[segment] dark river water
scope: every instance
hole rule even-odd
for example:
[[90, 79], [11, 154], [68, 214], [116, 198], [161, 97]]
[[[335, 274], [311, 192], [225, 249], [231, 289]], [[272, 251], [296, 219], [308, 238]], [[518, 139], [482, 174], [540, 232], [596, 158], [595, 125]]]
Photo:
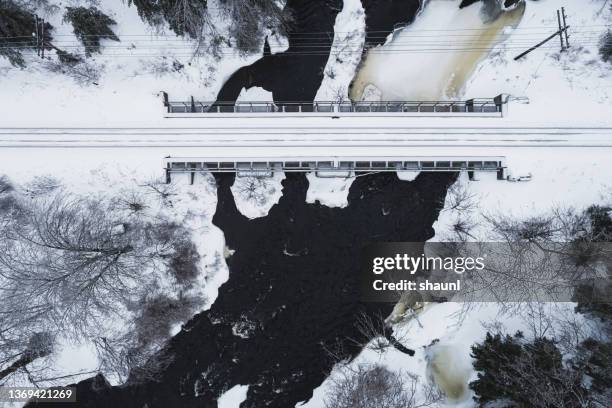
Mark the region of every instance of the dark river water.
[[[217, 96], [217, 102], [235, 102], [243, 88], [260, 87], [272, 93], [275, 102], [292, 101], [313, 101], [322, 82], [331, 47], [333, 43], [335, 19], [343, 7], [343, 0], [288, 0], [286, 7], [291, 8], [295, 21], [295, 27], [288, 33], [289, 47], [285, 52], [265, 56], [251, 65], [239, 69], [227, 80]], [[412, 22], [420, 7], [421, 0], [362, 0], [366, 13], [367, 41], [370, 46], [384, 43], [386, 36], [393, 31], [396, 24]]]
[[77, 393], [79, 402], [70, 407], [120, 407], [125, 408], [216, 407], [218, 397], [236, 384], [249, 385], [247, 400], [240, 407], [249, 408], [272, 407], [287, 408], [310, 398], [314, 389], [322, 383], [336, 361], [329, 356], [332, 349], [341, 358], [352, 358], [360, 352], [360, 343], [369, 341], [355, 326], [362, 314], [385, 317], [392, 311], [393, 303], [361, 303], [359, 297], [359, 259], [363, 247], [369, 243], [400, 241], [424, 242], [434, 235], [432, 225], [437, 218], [448, 187], [456, 179], [453, 173], [423, 173], [412, 182], [400, 181], [394, 172], [359, 176], [351, 187], [348, 198], [349, 206], [341, 209], [306, 203], [308, 182], [304, 174], [288, 174], [283, 183], [283, 196], [266, 217], [250, 220], [238, 212], [230, 189], [234, 175], [216, 175], [219, 201], [213, 221], [225, 234], [227, 245], [236, 252], [228, 259], [230, 278], [220, 289], [218, 297], [211, 309], [195, 316], [150, 363], [167, 362], [156, 379], [141, 380], [134, 374], [124, 386], [108, 387], [101, 376], [79, 383]]

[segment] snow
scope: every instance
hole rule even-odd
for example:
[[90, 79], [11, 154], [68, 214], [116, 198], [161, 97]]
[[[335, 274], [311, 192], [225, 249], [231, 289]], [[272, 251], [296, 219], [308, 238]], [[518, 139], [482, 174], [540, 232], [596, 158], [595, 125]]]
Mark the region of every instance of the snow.
[[329, 58], [324, 71], [324, 78], [315, 98], [318, 101], [341, 101], [348, 100], [348, 92], [349, 86], [361, 61], [361, 53], [358, 51], [364, 48], [366, 35], [365, 13], [360, 0], [344, 0], [343, 8], [336, 18], [334, 29], [335, 34]]
[[412, 181], [421, 173], [418, 171], [401, 171], [403, 172], [398, 172], [398, 177], [400, 180], [407, 181]]
[[[486, 241], [490, 234], [484, 223], [484, 216], [499, 213], [512, 215], [520, 218], [547, 213], [556, 206], [584, 208], [596, 203], [607, 202], [612, 198], [612, 159], [612, 149], [584, 148], [570, 148], [536, 149], [506, 148], [508, 163], [517, 175], [532, 172], [532, 181], [511, 183], [497, 180], [495, 173], [479, 173], [476, 178], [480, 181], [469, 181], [466, 172], [460, 174], [457, 184], [463, 185], [474, 197], [475, 208], [468, 212], [459, 212], [449, 209], [449, 198], [434, 227], [435, 235], [432, 242], [456, 239], [452, 234], [452, 225], [459, 215], [470, 218], [476, 225], [472, 240]], [[454, 374], [465, 384], [475, 379], [475, 373], [471, 367], [470, 346], [482, 340], [495, 321], [501, 325], [506, 333], [513, 333], [520, 329], [528, 334], [533, 334], [522, 314], [501, 314], [500, 305], [494, 303], [472, 304], [470, 312], [462, 314], [463, 303], [428, 304], [417, 316], [393, 326], [398, 338], [407, 346], [416, 349], [416, 356], [410, 357], [391, 348], [381, 354], [366, 348], [349, 367], [379, 363], [397, 371], [406, 370], [426, 380], [431, 380], [430, 360], [439, 353], [451, 351], [452, 358], [443, 359], [449, 364], [444, 368]], [[325, 395], [333, 384], [333, 379], [342, 374], [343, 364], [337, 364], [330, 377], [315, 391], [312, 399], [305, 404], [296, 406], [311, 408], [324, 408]], [[582, 316], [573, 314], [574, 303], [544, 304], [549, 310], [548, 315], [568, 313], [580, 320]], [[469, 392], [461, 398], [447, 401], [445, 407], [475, 407]], [[403, 178], [412, 179], [416, 174], [398, 173]], [[435, 338], [440, 340], [434, 347], [427, 347]]]
[[252, 87], [248, 89], [243, 88], [236, 101], [245, 102], [273, 102], [273, 97], [272, 92], [267, 91], [260, 87]]
[[237, 208], [242, 214], [251, 219], [262, 217], [266, 216], [273, 205], [277, 204], [282, 194], [282, 182], [285, 177], [284, 172], [275, 172], [271, 177], [236, 177], [234, 183], [231, 188]]
[[[612, 159], [612, 149], [584, 148], [570, 148], [536, 149], [506, 148], [508, 162], [516, 175], [531, 172], [533, 176], [531, 181], [511, 183], [497, 180], [495, 173], [479, 173], [476, 178], [480, 181], [469, 181], [466, 172], [460, 174], [457, 184], [463, 185], [474, 197], [475, 208], [468, 212], [459, 212], [449, 209], [449, 198], [434, 227], [435, 235], [431, 242], [457, 239], [452, 234], [452, 225], [458, 216], [467, 217], [476, 224], [472, 240], [486, 241], [490, 234], [484, 223], [484, 216], [494, 214], [509, 214], [520, 218], [547, 213], [556, 206], [584, 208], [596, 203], [607, 202], [612, 198]], [[482, 340], [494, 322], [500, 323], [506, 332], [511, 334], [519, 330], [532, 334], [524, 317], [520, 314], [501, 314], [500, 305], [493, 303], [473, 304], [469, 313], [462, 314], [463, 303], [428, 304], [417, 316], [394, 326], [398, 338], [407, 346], [416, 349], [416, 356], [410, 357], [391, 348], [382, 354], [366, 348], [347, 369], [361, 365], [383, 364], [394, 371], [407, 370], [426, 380], [431, 379], [430, 361], [437, 353], [451, 351], [452, 359], [445, 359], [448, 363], [446, 370], [457, 374], [465, 384], [475, 379], [475, 373], [471, 367], [470, 346]], [[311, 408], [324, 408], [325, 393], [329, 391], [334, 379], [342, 374], [343, 364], [337, 364], [330, 377], [315, 391], [312, 399], [305, 404], [296, 406]], [[574, 303], [544, 304], [549, 310], [548, 315], [568, 313], [580, 320], [582, 316], [573, 314]], [[447, 401], [445, 407], [474, 407], [470, 392], [456, 400]], [[399, 173], [400, 177], [410, 179], [418, 174]], [[440, 340], [434, 347], [427, 347], [435, 338]]]
[[[536, 37], [533, 27], [554, 27], [554, 11], [558, 4], [549, 0], [526, 3], [526, 11], [514, 30], [504, 29], [499, 43], [491, 53], [473, 63], [465, 82], [457, 84], [456, 92], [463, 98], [491, 96], [503, 93], [526, 98], [530, 103], [511, 102], [508, 116], [492, 125], [502, 128], [530, 123], [548, 126], [559, 123], [609, 126], [612, 113], [610, 78], [611, 66], [599, 61], [596, 40], [610, 21], [610, 15], [605, 10], [600, 15], [601, 1], [564, 1], [570, 22], [575, 27], [586, 27], [574, 35], [572, 48], [562, 55], [555, 47], [539, 49], [517, 63], [512, 60], [526, 32], [530, 40]], [[434, 241], [453, 240], [452, 225], [458, 216], [467, 217], [476, 225], [473, 240], [487, 240], [489, 232], [483, 222], [484, 216], [499, 213], [522, 217], [545, 213], [557, 206], [582, 208], [610, 199], [612, 191], [612, 150], [607, 144], [589, 147], [586, 134], [565, 147], [530, 144], [539, 138], [549, 138], [543, 128], [514, 145], [497, 146], [495, 140], [509, 142], [510, 135], [491, 136], [488, 147], [456, 148], [453, 153], [465, 152], [505, 155], [512, 177], [531, 174], [531, 181], [510, 183], [497, 180], [495, 173], [477, 173], [474, 181], [469, 181], [465, 172], [456, 183], [463, 186], [474, 196], [475, 209], [461, 214], [448, 208], [448, 200], [436, 223]], [[471, 367], [470, 346], [483, 339], [489, 325], [496, 320], [502, 322], [506, 332], [530, 331], [521, 315], [500, 315], [499, 305], [492, 303], [472, 305], [474, 310], [458, 317], [463, 305], [458, 303], [428, 304], [418, 317], [395, 325], [395, 329], [403, 343], [417, 350], [415, 357], [410, 357], [391, 349], [381, 355], [367, 348], [349, 367], [381, 363], [397, 371], [408, 370], [427, 380], [431, 380], [431, 361], [433, 356], [446, 353], [453, 356], [445, 370], [458, 373], [465, 385], [476, 377]], [[442, 55], [382, 54], [374, 69], [368, 68], [379, 82], [372, 88], [389, 100], [402, 91], [400, 99], [419, 98], [418, 84], [425, 83], [426, 100], [446, 97], [448, 83], [444, 82], [445, 75], [435, 76], [450, 57]], [[424, 19], [430, 19], [427, 29], [444, 26], [443, 13], [449, 13], [454, 4], [431, 1], [413, 26], [403, 30], [402, 38], [415, 33]], [[330, 376], [314, 393], [313, 398], [302, 406], [310, 408], [323, 408], [326, 393], [344, 367], [339, 363]], [[462, 399], [445, 402], [448, 407], [474, 407], [468, 392]], [[573, 304], [544, 305], [562, 310], [548, 313], [573, 313]], [[570, 132], [556, 132], [546, 145], [564, 139]], [[399, 173], [401, 178], [409, 181], [418, 174]], [[452, 120], [436, 120], [438, 126], [451, 126]], [[426, 126], [427, 120], [413, 120], [412, 126]], [[446, 148], [438, 146], [438, 152], [451, 150], [448, 139]], [[471, 143], [467, 135], [460, 144], [465, 147]], [[477, 129], [473, 128], [473, 137], [482, 140]], [[435, 346], [426, 348], [435, 338], [440, 340]], [[602, 129], [602, 136], [608, 138], [611, 131]], [[467, 120], [468, 128], [475, 125], [474, 120]], [[414, 155], [424, 150], [412, 149]], [[540, 29], [536, 36], [546, 33]]]
[[[503, 93], [527, 99], [528, 103], [514, 103], [509, 111], [511, 119], [536, 120], [552, 123], [568, 120], [580, 120], [593, 124], [609, 121], [612, 116], [612, 65], [601, 60], [598, 49], [601, 36], [612, 23], [612, 13], [598, 0], [566, 0], [561, 3], [553, 0], [528, 1], [526, 11], [515, 32], [497, 46], [478, 66], [475, 72], [467, 82], [465, 92], [465, 97], [479, 97]], [[542, 40], [556, 31], [557, 19], [555, 9], [563, 5], [567, 13], [571, 48], [561, 54], [558, 37], [517, 62], [512, 59], [526, 48], [524, 44], [533, 42], [536, 37]], [[531, 39], [524, 43], [524, 37]]]
[[[179, 296], [178, 290], [184, 295], [193, 295], [201, 300], [200, 311], [209, 308], [217, 297], [218, 289], [230, 276], [223, 256], [224, 244], [223, 233], [211, 223], [217, 202], [214, 180], [211, 175], [198, 175], [190, 186], [187, 174], [178, 176], [169, 188], [171, 192], [171, 204], [165, 203], [145, 185], [161, 178], [161, 164], [157, 155], [135, 155], [128, 150], [99, 151], [94, 150], [54, 152], [54, 160], [49, 160], [49, 150], [27, 150], [27, 157], [31, 165], [22, 166], [23, 157], [11, 149], [0, 149], [0, 174], [6, 174], [12, 183], [19, 188], [31, 188], [32, 181], [41, 176], [51, 176], [70, 194], [104, 200], [121, 198], [133, 193], [144, 200], [147, 216], [176, 222], [187, 230], [201, 257], [199, 266], [200, 274], [195, 285], [186, 291], [179, 287], [166, 276], [147, 276], [147, 279], [157, 279], [159, 291], [171, 297]], [[49, 377], [55, 377], [85, 373], [81, 376], [71, 377], [71, 381], [82, 379], [99, 369], [99, 362], [93, 344], [85, 338], [80, 344], [69, 338], [61, 338], [58, 353], [52, 356], [53, 364]], [[114, 316], [100, 325], [100, 332], [113, 333], [122, 333], [129, 328], [128, 321], [132, 315], [127, 310], [123, 316]], [[104, 372], [107, 379], [115, 385], [122, 380], [112, 373]], [[167, 336], [175, 334], [180, 330], [180, 325], [175, 325]]]
[[478, 173], [478, 181], [469, 181], [466, 173], [462, 173], [457, 183], [463, 185], [472, 196], [473, 208], [469, 211], [458, 212], [447, 210], [442, 211], [434, 227], [436, 235], [433, 241], [441, 241], [457, 239], [452, 233], [452, 226], [459, 216], [470, 220], [475, 225], [471, 233], [474, 237], [469, 240], [487, 241], [490, 235], [483, 217], [488, 215], [503, 214], [521, 218], [545, 214], [558, 207], [584, 209], [591, 205], [608, 201], [612, 198], [612, 159], [612, 149], [579, 149], [575, 148], [550, 151], [535, 150], [508, 150], [512, 153], [507, 156], [508, 163], [514, 175], [532, 174], [531, 181], [510, 183], [497, 181], [495, 173]]
[[[253, 62], [261, 56], [224, 53], [220, 61], [208, 57], [190, 58], [192, 43], [165, 30], [162, 37], [141, 21], [134, 8], [120, 2], [103, 0], [100, 7], [119, 23], [114, 29], [123, 42], [103, 41], [103, 53], [90, 61], [103, 71], [98, 84], [78, 85], [73, 79], [47, 70], [44, 62], [28, 55], [28, 69], [12, 68], [0, 57], [1, 127], [102, 127], [107, 129], [0, 131], [0, 174], [7, 174], [13, 182], [25, 187], [36, 176], [53, 175], [72, 193], [94, 197], [109, 197], [135, 189], [162, 175], [162, 156], [359, 156], [476, 155], [505, 156], [512, 176], [531, 175], [531, 181], [511, 183], [497, 180], [494, 173], [479, 173], [473, 182], [463, 173], [458, 182], [472, 193], [477, 206], [467, 215], [474, 222], [473, 239], [487, 240], [489, 232], [483, 222], [484, 215], [500, 213], [523, 217], [544, 213], [557, 206], [572, 206], [579, 209], [610, 198], [612, 183], [612, 111], [610, 78], [612, 65], [600, 62], [596, 42], [612, 18], [597, 0], [564, 0], [572, 35], [570, 51], [560, 54], [556, 40], [516, 62], [514, 55], [555, 31], [557, 0], [528, 1], [524, 12], [491, 28], [493, 50], [487, 53], [402, 53], [384, 52], [435, 40], [435, 46], [449, 40], [445, 30], [483, 28], [477, 5], [458, 11], [458, 1], [431, 0], [415, 23], [370, 54], [358, 77], [364, 88], [380, 99], [420, 99], [489, 97], [502, 93], [512, 95], [508, 116], [502, 119], [376, 118], [307, 119], [163, 119], [160, 90], [168, 91], [172, 99], [213, 99], [223, 83], [236, 69]], [[499, 306], [484, 303], [459, 321], [460, 303], [429, 304], [417, 317], [394, 326], [405, 344], [417, 350], [414, 358], [390, 349], [382, 355], [366, 348], [352, 364], [382, 363], [395, 370], [407, 370], [429, 379], [429, 361], [442, 351], [449, 352], [459, 373], [470, 365], [470, 346], [483, 338], [487, 324], [499, 318]], [[216, 204], [216, 192], [210, 175], [197, 174], [192, 185], [187, 174], [173, 176], [174, 195], [172, 208], [164, 208], [148, 194], [148, 205], [165, 217], [170, 217], [188, 228], [202, 258], [197, 290], [205, 299], [200, 309], [209, 308], [229, 275], [223, 233], [211, 223]], [[359, 0], [346, 0], [336, 20], [336, 36], [317, 100], [344, 98], [362, 55], [348, 50], [344, 43], [363, 47], [366, 20]], [[98, 362], [90, 344], [72, 344], [65, 340], [55, 358], [54, 373], [67, 375], [97, 369]], [[344, 208], [353, 178], [339, 179], [320, 178], [310, 173], [307, 202]], [[239, 209], [248, 218], [264, 217], [280, 197], [282, 173], [271, 178], [262, 204], [240, 199], [238, 178], [232, 189]], [[452, 225], [460, 214], [447, 208], [435, 224], [435, 241], [452, 239]], [[224, 393], [219, 407], [237, 407], [246, 397], [248, 386], [239, 385]], [[59, 14], [45, 16], [56, 28], [56, 37], [74, 43], [76, 39]], [[271, 94], [258, 87], [241, 92], [240, 100], [270, 101]], [[332, 379], [328, 379], [305, 406], [321, 408]], [[520, 315], [501, 318], [508, 332], [527, 328]], [[268, 35], [273, 54], [287, 48], [286, 38]], [[467, 397], [448, 406], [471, 407], [474, 403]], [[400, 178], [410, 182], [419, 172], [401, 172]], [[467, 36], [458, 42], [480, 43], [482, 38]], [[472, 370], [460, 375], [467, 382], [476, 375]], [[185, 66], [177, 72], [172, 66], [175, 59]], [[441, 339], [435, 347], [426, 347], [435, 339]], [[558, 307], [572, 310], [570, 303]], [[176, 324], [171, 335], [182, 329]], [[332, 377], [343, 368], [338, 364]]]
[[[492, 303], [473, 304], [471, 313], [463, 313], [463, 304], [449, 302], [440, 304], [429, 304], [413, 318], [394, 326], [395, 336], [404, 344], [416, 351], [413, 357], [404, 354], [391, 347], [381, 353], [367, 346], [356, 359], [348, 364], [338, 363], [330, 375], [321, 386], [315, 389], [313, 398], [304, 404], [297, 404], [295, 408], [325, 408], [325, 394], [332, 388], [334, 378], [341, 376], [343, 371], [360, 366], [368, 367], [379, 363], [396, 372], [408, 372], [416, 375], [423, 381], [431, 381], [430, 361], [438, 354], [443, 355], [447, 371], [456, 375], [456, 379], [465, 385], [476, 378], [476, 374], [471, 367], [470, 347], [476, 342], [481, 341], [494, 324], [499, 324], [498, 328], [508, 333], [514, 333], [519, 329], [529, 336], [534, 334], [522, 313], [500, 315], [499, 305]], [[448, 400], [440, 405], [441, 407], [470, 408], [475, 406], [471, 393], [466, 389], [467, 393], [456, 399]], [[549, 314], [573, 313], [574, 303], [562, 303], [550, 306]], [[417, 402], [420, 396], [417, 391]]]
[[217, 403], [219, 408], [239, 408], [240, 404], [246, 399], [249, 386], [247, 385], [236, 385], [229, 390], [224, 393], [219, 399]]
[[289, 47], [289, 42], [287, 37], [276, 33], [268, 36], [268, 45], [269, 43], [271, 53], [274, 54], [285, 52]]
[[77, 344], [69, 343], [65, 340], [63, 340], [53, 358], [55, 363], [53, 367], [54, 371], [60, 373], [68, 373], [72, 376], [68, 380], [73, 383], [89, 378], [96, 373], [99, 367], [99, 362], [95, 350], [92, 345], [88, 343], [84, 344]]
[[355, 177], [343, 178], [331, 178], [319, 177], [314, 173], [308, 173], [307, 178], [309, 182], [309, 187], [307, 192], [306, 203], [314, 203], [318, 201], [321, 204], [330, 207], [336, 207], [343, 208], [348, 205], [348, 194], [352, 183], [355, 179]]
[[[100, 78], [80, 85], [71, 77], [48, 70], [50, 62], [25, 53], [27, 69], [13, 68], [5, 58], [0, 58], [0, 86], [3, 96], [0, 100], [0, 110], [3, 114], [3, 126], [10, 124], [31, 126], [36, 123], [52, 126], [64, 126], [68, 117], [72, 125], [148, 123], [151, 119], [160, 117], [163, 111], [161, 91], [167, 91], [173, 100], [188, 100], [192, 96], [199, 100], [214, 100], [222, 85], [232, 73], [241, 67], [253, 63], [263, 55], [263, 48], [261, 53], [245, 55], [231, 49], [223, 48], [219, 59], [209, 55], [194, 56], [195, 42], [175, 35], [168, 27], [154, 28], [141, 20], [135, 7], [123, 2], [111, 0], [102, 0], [97, 7], [118, 22], [112, 28], [122, 42], [102, 40], [102, 54], [95, 54], [87, 61], [101, 72]], [[59, 47], [64, 47], [71, 51], [80, 51], [82, 47], [74, 35], [70, 23], [62, 23], [63, 7], [60, 12], [49, 15], [40, 14], [55, 27], [54, 36]], [[217, 0], [210, 0], [208, 9], [221, 34], [229, 28], [227, 18], [222, 15]], [[176, 70], [173, 62], [181, 64], [183, 68]], [[72, 3], [90, 5], [87, 1]], [[34, 119], [31, 112], [37, 112]], [[25, 113], [23, 106], [29, 107]]]

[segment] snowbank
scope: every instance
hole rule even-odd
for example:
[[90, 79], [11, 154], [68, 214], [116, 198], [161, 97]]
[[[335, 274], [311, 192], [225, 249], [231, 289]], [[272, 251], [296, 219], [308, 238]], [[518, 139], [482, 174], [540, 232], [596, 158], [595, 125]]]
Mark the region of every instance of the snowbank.
[[277, 204], [282, 194], [282, 181], [286, 178], [283, 172], [275, 172], [272, 177], [264, 177], [260, 178], [254, 177], [236, 177], [234, 183], [231, 188], [238, 210], [247, 217], [252, 219], [266, 216], [273, 205]]
[[323, 81], [315, 98], [318, 101], [341, 101], [348, 100], [348, 94], [349, 86], [361, 61], [361, 51], [365, 44], [366, 33], [365, 14], [362, 4], [360, 0], [344, 0], [343, 10], [337, 15], [334, 27], [334, 39], [328, 62], [325, 68]]
[[348, 205], [348, 194], [352, 183], [355, 179], [354, 177], [346, 178], [331, 178], [319, 177], [314, 173], [308, 173], [307, 178], [309, 182], [309, 189], [308, 187], [306, 202], [310, 203], [314, 203], [318, 202], [323, 205], [330, 207], [336, 207], [343, 208]]
[[218, 408], [239, 408], [240, 404], [246, 399], [249, 386], [247, 385], [236, 385], [226, 392], [219, 398], [218, 403]]

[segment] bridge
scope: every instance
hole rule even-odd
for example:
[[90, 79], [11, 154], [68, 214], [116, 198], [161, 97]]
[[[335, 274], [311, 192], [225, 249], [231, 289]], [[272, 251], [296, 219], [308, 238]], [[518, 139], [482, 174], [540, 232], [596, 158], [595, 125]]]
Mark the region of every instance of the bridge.
[[172, 101], [168, 99], [168, 95], [164, 92], [164, 104], [167, 110], [165, 118], [212, 117], [234, 117], [238, 116], [247, 117], [279, 117], [283, 116], [304, 117], [314, 116], [325, 117], [375, 116], [414, 117], [504, 117], [507, 107], [507, 99], [503, 94], [493, 98], [478, 98], [461, 101], [378, 101], [374, 102], [366, 101], [355, 102], [347, 101], [328, 101], [302, 102], [298, 101], [282, 102], [243, 101], [229, 102], [197, 101], [193, 99], [189, 101]]
[[319, 177], [349, 177], [356, 173], [381, 172], [413, 172], [470, 171], [497, 172], [497, 179], [504, 180], [506, 176], [505, 156], [402, 156], [330, 157], [297, 157], [260, 157], [254, 158], [242, 157], [238, 162], [235, 158], [203, 157], [166, 157], [163, 162], [166, 173], [166, 182], [171, 183], [173, 173], [189, 173], [193, 182], [196, 173], [217, 172], [234, 172], [239, 177], [271, 177], [274, 172], [313, 172]]
[[231, 120], [201, 116], [201, 119], [175, 119], [170, 121], [159, 118], [143, 127], [7, 128], [0, 129], [0, 157], [5, 165], [27, 169], [40, 168], [58, 160], [57, 152], [72, 152], [61, 156], [61, 160], [69, 161], [73, 167], [86, 166], [92, 157], [112, 162], [120, 160], [169, 177], [183, 173], [182, 180], [189, 180], [189, 174], [217, 171], [234, 172], [239, 176], [266, 176], [275, 171], [291, 172], [295, 171], [314, 172], [323, 177], [345, 177], [352, 173], [391, 171], [407, 172], [428, 171], [467, 171], [477, 176], [481, 172], [490, 172], [492, 176], [526, 174], [532, 170], [524, 165], [525, 157], [540, 157], [542, 161], [556, 160], [561, 163], [609, 154], [612, 144], [612, 128], [605, 125], [585, 127], [577, 126], [513, 123], [505, 119], [491, 123], [490, 119], [451, 118], [433, 123], [431, 119], [375, 118], [314, 118], [307, 120], [288, 118], [238, 118]]

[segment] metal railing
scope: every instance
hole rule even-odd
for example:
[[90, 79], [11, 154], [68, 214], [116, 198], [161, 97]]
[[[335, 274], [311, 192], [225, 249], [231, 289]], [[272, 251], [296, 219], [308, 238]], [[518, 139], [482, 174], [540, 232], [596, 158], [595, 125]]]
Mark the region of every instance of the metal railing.
[[503, 112], [504, 99], [500, 97], [485, 99], [473, 99], [462, 101], [395, 101], [373, 102], [336, 102], [332, 101], [300, 102], [220, 102], [190, 101], [183, 102], [169, 101], [165, 102], [169, 114], [177, 114], [196, 113], [203, 114], [281, 114], [285, 113], [300, 114], [348, 114], [370, 113], [383, 114], [432, 114], [441, 113], [451, 115], [455, 113], [460, 114], [497, 114], [501, 116]]
[[173, 173], [186, 173], [209, 172], [235, 173], [240, 177], [250, 176], [269, 177], [276, 171], [289, 172], [314, 172], [323, 177], [346, 177], [355, 172], [441, 172], [475, 171], [498, 172], [498, 178], [503, 178], [505, 169], [505, 156], [468, 156], [464, 157], [446, 156], [425, 157], [346, 157], [342, 158], [322, 157], [293, 157], [268, 159], [262, 158], [243, 158], [239, 159], [225, 158], [204, 158], [168, 157], [164, 159], [164, 167], [168, 181]]

